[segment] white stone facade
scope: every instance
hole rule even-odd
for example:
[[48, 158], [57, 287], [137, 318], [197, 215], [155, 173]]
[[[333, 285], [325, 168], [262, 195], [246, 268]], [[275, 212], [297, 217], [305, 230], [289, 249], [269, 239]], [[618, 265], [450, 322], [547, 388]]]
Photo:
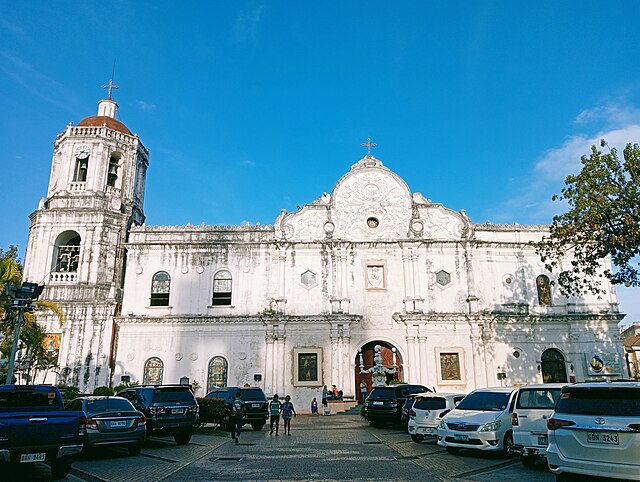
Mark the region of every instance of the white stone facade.
[[[145, 366], [151, 359], [157, 365], [153, 374], [166, 383], [178, 383], [183, 376], [200, 387], [198, 395], [203, 396], [211, 382], [208, 369], [213, 358], [226, 364], [226, 385], [259, 384], [267, 394], [286, 393], [305, 404], [318, 395], [323, 384], [339, 386], [347, 396], [357, 396], [359, 349], [379, 343], [396, 349], [403, 381], [423, 384], [441, 391], [468, 391], [478, 387], [541, 382], [553, 369], [556, 376], [580, 380], [600, 375], [590, 362], [596, 354], [606, 359], [609, 376], [623, 375], [623, 348], [616, 324], [621, 318], [612, 286], [604, 297], [563, 298], [547, 283], [554, 275], [546, 273], [531, 243], [547, 233], [547, 226], [473, 224], [464, 212], [454, 212], [411, 191], [406, 183], [371, 155], [353, 165], [331, 191], [293, 213], [282, 212], [271, 226], [143, 226], [142, 203], [148, 152], [133, 135], [114, 147], [106, 125], [87, 137], [69, 128], [58, 138], [48, 199], [33, 216], [25, 268], [28, 280], [48, 280], [47, 297], [61, 302], [70, 315], [62, 328], [61, 379], [87, 388], [123, 380], [145, 382]], [[92, 146], [91, 155], [104, 161], [98, 171], [104, 172], [109, 152], [119, 149], [124, 174], [118, 202], [104, 188], [104, 179], [94, 174], [92, 190], [69, 192], [74, 150], [79, 142]], [[59, 280], [51, 270], [58, 236], [67, 229], [79, 233], [81, 260], [73, 279]], [[549, 354], [561, 357], [555, 362], [544, 359]]]

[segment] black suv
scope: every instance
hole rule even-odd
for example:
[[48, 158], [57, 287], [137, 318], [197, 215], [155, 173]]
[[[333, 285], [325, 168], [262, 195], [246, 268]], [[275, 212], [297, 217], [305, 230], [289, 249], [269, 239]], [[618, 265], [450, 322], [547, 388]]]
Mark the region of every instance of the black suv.
[[[207, 395], [207, 398], [221, 398], [225, 400], [229, 414], [231, 410], [231, 404], [235, 398], [237, 392], [241, 392], [241, 400], [245, 403], [246, 413], [244, 420], [245, 423], [250, 423], [253, 429], [257, 431], [261, 430], [269, 417], [268, 410], [268, 402], [261, 388], [255, 387], [224, 387], [215, 389]], [[224, 425], [228, 426], [228, 419]]]
[[117, 394], [129, 400], [137, 410], [143, 413], [147, 419], [147, 434], [153, 436], [173, 436], [177, 444], [181, 445], [189, 443], [193, 433], [194, 426], [197, 422], [199, 407], [189, 385], [144, 385], [126, 388]]
[[418, 393], [431, 392], [430, 388], [420, 385], [404, 384], [381, 387], [374, 387], [364, 404], [364, 417], [370, 424], [376, 427], [382, 426], [388, 423], [401, 424], [402, 409], [409, 395]]

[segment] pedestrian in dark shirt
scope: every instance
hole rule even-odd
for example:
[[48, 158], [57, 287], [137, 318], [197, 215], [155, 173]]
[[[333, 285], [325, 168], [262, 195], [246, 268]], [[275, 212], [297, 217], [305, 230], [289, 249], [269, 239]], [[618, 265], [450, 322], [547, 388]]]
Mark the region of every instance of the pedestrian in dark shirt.
[[280, 416], [282, 405], [278, 398], [278, 394], [274, 394], [272, 401], [269, 403], [270, 421], [270, 431], [269, 435], [272, 435], [274, 430], [274, 423], [275, 425], [275, 435], [278, 436]]
[[233, 441], [238, 445], [242, 426], [243, 426], [245, 413], [246, 413], [246, 408], [244, 403], [241, 399], [241, 394], [238, 390], [232, 403], [230, 418], [231, 428], [231, 436]]
[[291, 420], [292, 416], [297, 416], [290, 396], [286, 394], [285, 401], [282, 405], [282, 415], [284, 423], [284, 432], [290, 436], [291, 436]]

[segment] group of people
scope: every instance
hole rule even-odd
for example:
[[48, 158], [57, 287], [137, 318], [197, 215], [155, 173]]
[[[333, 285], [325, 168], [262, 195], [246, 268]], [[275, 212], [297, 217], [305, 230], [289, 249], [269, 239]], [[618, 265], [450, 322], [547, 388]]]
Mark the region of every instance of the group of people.
[[[270, 431], [269, 435], [273, 435], [275, 424], [275, 435], [279, 437], [279, 424], [281, 415], [284, 422], [284, 428], [285, 434], [291, 435], [291, 418], [297, 415], [295, 411], [294, 406], [289, 395], [286, 396], [284, 402], [280, 402], [277, 394], [274, 394], [273, 398], [269, 403], [270, 425]], [[246, 413], [246, 408], [244, 403], [241, 399], [241, 393], [237, 392], [231, 407], [230, 417], [231, 433], [232, 440], [238, 445], [242, 427], [244, 423], [244, 417]]]

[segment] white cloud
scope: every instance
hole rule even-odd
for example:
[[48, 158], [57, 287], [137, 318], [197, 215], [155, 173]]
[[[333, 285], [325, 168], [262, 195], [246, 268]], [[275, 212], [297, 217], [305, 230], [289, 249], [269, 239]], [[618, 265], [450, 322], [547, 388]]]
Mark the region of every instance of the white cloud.
[[632, 106], [623, 106], [614, 103], [583, 110], [576, 118], [576, 122], [584, 125], [597, 122], [603, 126], [588, 133], [574, 135], [566, 139], [560, 146], [550, 149], [543, 153], [528, 175], [513, 182], [522, 187], [517, 194], [488, 213], [494, 222], [550, 223], [553, 216], [562, 213], [566, 207], [562, 202], [551, 201], [551, 195], [561, 193], [566, 175], [579, 173], [581, 169], [581, 156], [590, 154], [592, 144], [600, 148], [600, 140], [605, 139], [610, 147], [616, 147], [620, 153], [627, 143], [640, 142], [640, 110]]
[[151, 111], [155, 110], [157, 106], [155, 104], [151, 103], [141, 100], [137, 100], [135, 101], [139, 109], [143, 111]]
[[256, 163], [254, 161], [248, 160], [243, 160], [242, 163], [243, 165], [252, 167], [256, 166]]
[[262, 17], [262, 13], [264, 9], [264, 5], [259, 5], [248, 11], [241, 12], [236, 19], [233, 29], [235, 40], [239, 41], [252, 38], [255, 36], [257, 29]]

